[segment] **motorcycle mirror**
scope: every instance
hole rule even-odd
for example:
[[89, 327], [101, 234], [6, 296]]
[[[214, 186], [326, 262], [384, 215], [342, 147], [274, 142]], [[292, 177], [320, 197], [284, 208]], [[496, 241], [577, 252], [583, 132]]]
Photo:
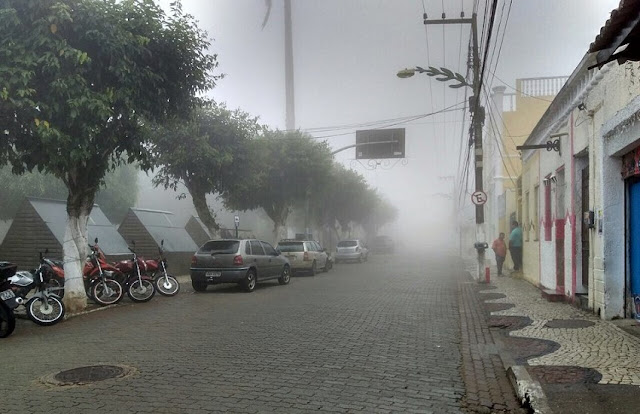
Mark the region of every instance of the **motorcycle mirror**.
[[94, 241], [97, 245], [98, 242], [98, 240], [97, 236], [94, 240]]
[[161, 246], [165, 245], [164, 244], [164, 239], [162, 239], [161, 242]]
[[135, 241], [136, 240], [131, 240], [131, 244], [135, 247], [135, 243], [136, 245]]
[[44, 254], [48, 254], [49, 253], [49, 249], [47, 247], [44, 252]]

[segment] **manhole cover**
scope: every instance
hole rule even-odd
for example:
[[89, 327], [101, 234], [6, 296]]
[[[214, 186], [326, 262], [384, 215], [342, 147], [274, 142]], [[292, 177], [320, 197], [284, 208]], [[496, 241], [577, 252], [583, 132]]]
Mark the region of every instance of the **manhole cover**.
[[586, 328], [595, 325], [595, 322], [579, 319], [555, 319], [547, 322], [544, 326], [548, 328], [578, 329], [582, 328]]
[[92, 366], [85, 366], [59, 372], [59, 373], [49, 375], [44, 377], [43, 381], [48, 384], [60, 386], [65, 386], [84, 385], [109, 379], [120, 378], [130, 375], [134, 372], [134, 368], [121, 365], [94, 365]]

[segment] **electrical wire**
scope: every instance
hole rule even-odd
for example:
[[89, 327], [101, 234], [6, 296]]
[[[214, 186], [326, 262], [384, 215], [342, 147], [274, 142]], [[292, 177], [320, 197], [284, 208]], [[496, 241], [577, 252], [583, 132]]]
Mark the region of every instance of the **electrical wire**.
[[[407, 123], [415, 120], [424, 118], [446, 112], [458, 111], [463, 108], [454, 108], [463, 104], [465, 102], [460, 102], [458, 103], [434, 112], [429, 113], [416, 116], [410, 119], [392, 123], [378, 127], [381, 129], [387, 128], [389, 127]], [[317, 139], [335, 137], [339, 136], [350, 135], [355, 132], [352, 131], [344, 133], [337, 134], [318, 136], [313, 136], [310, 138]]]

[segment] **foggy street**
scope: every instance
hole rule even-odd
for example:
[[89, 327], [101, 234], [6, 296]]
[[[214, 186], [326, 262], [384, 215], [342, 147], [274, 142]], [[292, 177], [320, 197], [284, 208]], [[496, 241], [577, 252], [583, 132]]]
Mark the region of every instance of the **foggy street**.
[[[462, 287], [475, 285], [460, 270], [458, 260], [434, 252], [431, 257], [373, 254], [367, 263], [338, 264], [329, 272], [311, 276], [296, 276], [287, 287], [271, 281], [260, 284], [254, 293], [245, 293], [234, 285], [219, 285], [197, 294], [183, 281], [181, 292], [174, 298], [157, 297], [147, 303], [134, 305], [126, 298], [120, 306], [80, 316], [48, 328], [39, 327], [27, 320], [20, 320], [15, 334], [3, 341], [0, 356], [5, 361], [0, 389], [11, 389], [11, 405], [4, 404], [3, 412], [197, 412], [395, 412], [448, 413], [465, 412], [464, 406], [475, 410], [486, 399], [497, 409], [517, 406], [504, 372], [494, 371], [474, 350], [475, 334], [461, 330], [461, 309], [475, 314], [474, 301], [461, 305]], [[96, 364], [125, 365], [134, 369], [132, 376], [75, 387], [43, 386], [39, 378], [63, 370]], [[485, 384], [465, 383], [465, 377], [492, 376]], [[464, 360], [474, 352], [474, 364]]]

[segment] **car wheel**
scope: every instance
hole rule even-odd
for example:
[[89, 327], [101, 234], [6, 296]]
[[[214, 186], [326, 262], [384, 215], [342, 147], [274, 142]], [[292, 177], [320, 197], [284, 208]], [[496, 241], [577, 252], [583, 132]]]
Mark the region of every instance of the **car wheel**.
[[192, 281], [192, 286], [195, 292], [204, 292], [207, 288], [207, 284], [204, 282]]
[[257, 276], [255, 270], [251, 269], [247, 272], [245, 279], [243, 283], [243, 287], [246, 292], [253, 292], [255, 289], [257, 280]]
[[312, 266], [310, 272], [311, 276], [315, 276], [317, 273], [317, 265], [315, 259], [312, 264]]
[[283, 271], [278, 281], [281, 285], [284, 285], [289, 284], [291, 275], [289, 266], [285, 265], [283, 269]]
[[331, 263], [329, 259], [327, 258], [325, 262], [325, 265], [323, 269], [323, 272], [328, 272], [331, 268]]

